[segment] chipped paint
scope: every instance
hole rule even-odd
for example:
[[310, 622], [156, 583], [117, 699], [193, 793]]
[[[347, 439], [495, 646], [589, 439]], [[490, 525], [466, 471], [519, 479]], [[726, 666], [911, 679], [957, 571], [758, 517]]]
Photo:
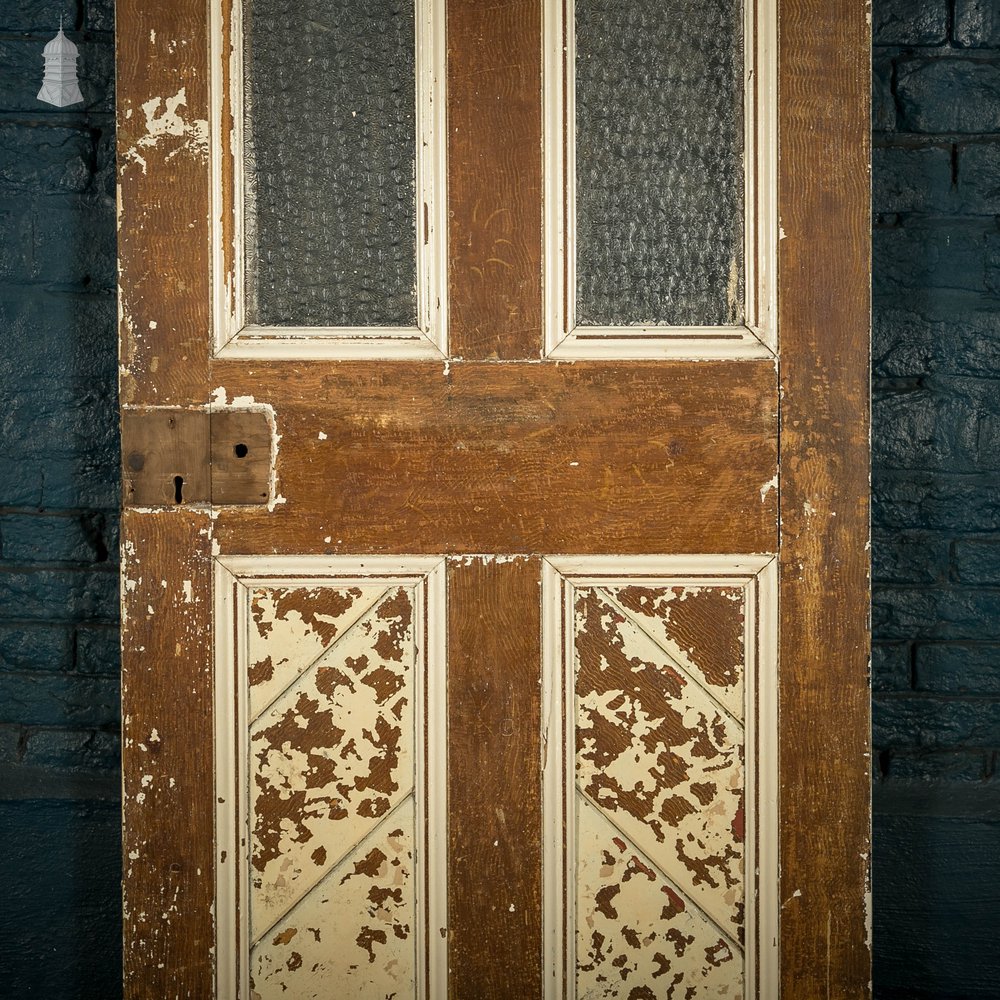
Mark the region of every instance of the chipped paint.
[[[729, 594], [698, 589], [689, 600], [682, 588], [662, 589], [632, 587], [617, 592], [623, 603], [615, 604], [599, 589], [579, 589], [576, 602], [576, 774], [579, 791], [601, 809], [632, 843], [650, 857], [728, 934], [738, 938], [743, 928], [743, 877], [744, 799], [741, 658], [742, 615], [732, 614], [710, 619], [716, 609], [738, 609]], [[658, 643], [623, 609], [627, 601], [629, 611], [673, 631], [668, 650]], [[698, 674], [687, 668], [694, 662], [670, 654], [686, 645], [699, 651], [701, 662]], [[684, 619], [676, 611], [706, 601]], [[706, 675], [713, 684], [698, 683]]]
[[370, 836], [358, 845], [297, 905], [267, 933], [251, 954], [251, 999], [264, 1000], [281, 997], [341, 996], [368, 997], [414, 997], [416, 981], [414, 862], [414, 802], [410, 795]]
[[181, 151], [193, 152], [200, 159], [207, 160], [209, 145], [209, 127], [206, 119], [185, 120], [180, 111], [187, 105], [186, 88], [182, 87], [175, 95], [167, 97], [154, 96], [141, 105], [145, 118], [145, 133], [124, 155], [125, 160], [137, 163], [145, 175], [148, 164], [141, 151], [153, 148], [163, 139], [172, 137], [182, 140], [181, 144], [167, 153], [164, 159], [168, 160]]
[[764, 483], [760, 488], [761, 501], [765, 502], [769, 492], [773, 490], [777, 491], [779, 486], [778, 473], [773, 478]]
[[414, 592], [407, 587], [259, 588], [247, 591], [250, 787], [250, 917], [252, 996], [314, 995], [311, 991], [350, 983], [352, 995], [389, 995], [411, 991], [416, 968], [413, 875], [415, 751], [414, 676], [417, 655], [414, 637]]
[[580, 860], [577, 869], [577, 997], [581, 1000], [627, 997], [637, 1000], [658, 1000], [662, 997], [700, 997], [739, 1000], [742, 996], [741, 953], [736, 943], [713, 924], [648, 858], [631, 846], [601, 812], [583, 800], [578, 807], [577, 849]]

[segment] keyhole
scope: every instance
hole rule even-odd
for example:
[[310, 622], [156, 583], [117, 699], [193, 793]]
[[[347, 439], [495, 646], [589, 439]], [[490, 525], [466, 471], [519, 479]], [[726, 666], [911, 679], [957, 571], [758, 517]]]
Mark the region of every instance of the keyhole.
[[183, 497], [182, 493], [183, 489], [184, 481], [182, 476], [178, 475], [174, 477], [174, 497], [175, 503], [179, 504], [183, 502]]
[[244, 443], [239, 443], [234, 446], [234, 453], [237, 458], [243, 458], [247, 456], [248, 452], [248, 446]]

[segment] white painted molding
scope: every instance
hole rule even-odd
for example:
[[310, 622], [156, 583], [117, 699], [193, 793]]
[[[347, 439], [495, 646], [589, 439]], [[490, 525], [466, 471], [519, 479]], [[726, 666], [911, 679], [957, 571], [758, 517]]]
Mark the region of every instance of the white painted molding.
[[324, 556], [251, 556], [216, 557], [214, 577], [215, 744], [216, 830], [215, 846], [216, 996], [221, 1000], [249, 1000], [250, 939], [246, 901], [249, 879], [248, 695], [246, 651], [247, 647], [249, 590], [258, 587], [300, 587], [405, 586], [415, 588], [414, 641], [418, 657], [415, 678], [415, 719], [416, 891], [417, 1000], [434, 1000], [447, 994], [447, 850], [446, 645], [447, 623], [445, 560], [439, 557], [413, 556], [334, 557]]
[[681, 326], [578, 327], [575, 316], [576, 283], [575, 72], [575, 0], [556, 0], [545, 5], [543, 54], [544, 74], [544, 258], [545, 356], [561, 359], [684, 359], [693, 360], [767, 358], [778, 352], [776, 295], [777, 291], [777, 29], [776, 0], [746, 0], [744, 7], [744, 164], [744, 193], [745, 325], [704, 327]]
[[746, 830], [744, 863], [745, 899], [744, 997], [777, 1000], [781, 992], [778, 959], [779, 921], [778, 820], [778, 592], [777, 559], [772, 555], [714, 555], [610, 556], [555, 556], [544, 559], [542, 574], [543, 673], [542, 690], [543, 806], [543, 963], [545, 1000], [574, 1000], [576, 970], [573, 877], [576, 868], [573, 780], [576, 770], [575, 725], [567, 710], [575, 701], [575, 659], [572, 639], [574, 594], [577, 588], [616, 585], [663, 586], [707, 585], [742, 588], [745, 596], [744, 645], [746, 656], [744, 683], [744, 718]]
[[[243, 84], [243, 0], [233, 0], [230, 23], [225, 25], [221, 0], [212, 0], [210, 9], [211, 69], [211, 238], [214, 356], [223, 358], [264, 359], [326, 359], [441, 358], [447, 355], [447, 267], [446, 36], [445, 0], [415, 0], [416, 130], [415, 148], [417, 311], [417, 327], [268, 327], [247, 325], [245, 313], [246, 271], [245, 258]], [[224, 167], [228, 162], [233, 172], [233, 204], [228, 204], [223, 188]], [[226, 247], [226, 224], [231, 226], [233, 246]], [[231, 113], [232, 129], [226, 134], [223, 119]], [[228, 95], [223, 86], [228, 74]]]

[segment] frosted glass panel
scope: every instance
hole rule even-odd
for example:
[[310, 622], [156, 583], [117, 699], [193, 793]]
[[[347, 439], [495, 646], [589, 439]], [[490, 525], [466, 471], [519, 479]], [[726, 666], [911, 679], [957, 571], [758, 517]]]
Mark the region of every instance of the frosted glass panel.
[[576, 0], [576, 304], [578, 325], [722, 325], [742, 322], [744, 313], [743, 14], [740, 0]]
[[415, 106], [414, 4], [383, 0], [244, 0], [244, 113], [247, 322], [267, 326], [416, 326], [417, 320], [416, 277]]

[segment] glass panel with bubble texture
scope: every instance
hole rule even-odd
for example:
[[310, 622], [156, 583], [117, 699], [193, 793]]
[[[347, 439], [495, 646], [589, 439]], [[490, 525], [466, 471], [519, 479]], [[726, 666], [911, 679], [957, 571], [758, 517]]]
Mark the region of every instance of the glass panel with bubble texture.
[[413, 327], [417, 324], [415, 152], [416, 148], [415, 33], [414, 3], [390, 0], [244, 0], [244, 121], [247, 323], [264, 326]]
[[740, 0], [576, 0], [576, 323], [591, 326], [656, 325], [699, 326], [742, 324], [744, 309], [744, 205], [743, 12]]

